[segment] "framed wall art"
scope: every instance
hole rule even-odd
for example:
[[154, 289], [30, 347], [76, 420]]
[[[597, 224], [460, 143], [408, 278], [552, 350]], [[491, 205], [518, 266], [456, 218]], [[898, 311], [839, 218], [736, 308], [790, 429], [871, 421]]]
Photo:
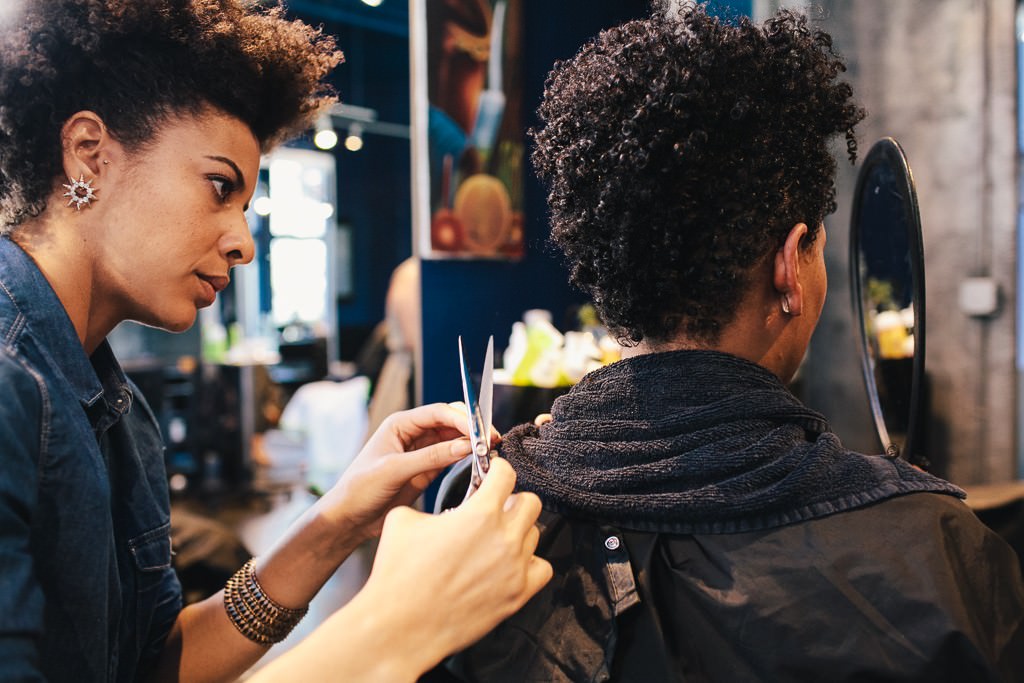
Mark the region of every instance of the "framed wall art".
[[522, 121], [521, 49], [522, 41], [521, 0], [410, 0], [411, 38], [413, 181], [414, 220], [419, 254], [424, 258], [464, 258], [519, 259], [523, 253], [523, 183], [525, 142]]

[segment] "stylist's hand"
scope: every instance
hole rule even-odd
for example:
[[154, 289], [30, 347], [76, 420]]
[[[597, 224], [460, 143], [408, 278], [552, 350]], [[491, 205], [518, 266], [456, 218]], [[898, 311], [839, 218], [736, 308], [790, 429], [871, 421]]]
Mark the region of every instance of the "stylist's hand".
[[[471, 450], [470, 442], [463, 436], [469, 431], [464, 404], [443, 404], [437, 403], [396, 413], [388, 417], [371, 437], [337, 483], [317, 504], [322, 515], [348, 538], [364, 539], [379, 534], [385, 515], [392, 507], [411, 504], [443, 469], [469, 454]], [[498, 440], [497, 432], [492, 431], [492, 444]]]
[[371, 574], [359, 600], [392, 613], [396, 649], [424, 653], [420, 665], [428, 669], [447, 655], [473, 643], [514, 612], [548, 582], [553, 574], [549, 562], [534, 556], [539, 535], [535, 522], [541, 510], [540, 500], [531, 492], [511, 495], [516, 477], [509, 463], [496, 457], [480, 489], [462, 505], [442, 515], [431, 516], [405, 508], [396, 508], [387, 517]]
[[361, 591], [306, 639], [258, 671], [253, 680], [262, 683], [300, 681], [366, 681], [413, 682], [449, 654], [471, 644], [520, 607], [549, 581], [553, 571], [546, 561], [534, 556], [539, 534], [534, 524], [540, 510], [539, 500], [530, 492], [511, 495], [516, 475], [505, 460], [495, 459], [481, 487], [466, 503], [442, 515], [432, 516], [401, 506], [388, 514], [370, 577]]

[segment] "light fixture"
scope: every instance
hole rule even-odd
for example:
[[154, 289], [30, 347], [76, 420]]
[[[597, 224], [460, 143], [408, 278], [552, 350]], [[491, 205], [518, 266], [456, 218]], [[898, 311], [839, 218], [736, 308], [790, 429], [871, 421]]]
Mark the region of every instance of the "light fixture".
[[383, 0], [362, 0], [363, 3], [371, 7], [376, 7], [380, 6]]
[[256, 198], [253, 203], [252, 207], [255, 213], [260, 216], [269, 216], [272, 210], [272, 201], [268, 196], [264, 195]]
[[[24, 8], [25, 3], [19, 0], [6, 0], [0, 6], [0, 24], [7, 24], [12, 26], [20, 24], [22, 20], [20, 16]], [[370, 6], [376, 6], [380, 4], [379, 2]]]
[[315, 126], [314, 143], [317, 148], [324, 150], [329, 150], [334, 148], [337, 144], [338, 140], [338, 136], [333, 127], [330, 115], [325, 113], [318, 117]]
[[363, 145], [363, 137], [362, 139], [363, 127], [358, 123], [354, 122], [349, 125], [348, 134], [344, 143], [346, 149], [353, 152], [356, 152], [362, 149]]

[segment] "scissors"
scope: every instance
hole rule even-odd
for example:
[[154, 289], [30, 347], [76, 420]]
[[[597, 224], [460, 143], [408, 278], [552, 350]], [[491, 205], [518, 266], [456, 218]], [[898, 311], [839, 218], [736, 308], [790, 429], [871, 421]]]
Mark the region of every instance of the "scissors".
[[465, 359], [461, 335], [459, 341], [459, 351], [463, 392], [469, 426], [469, 434], [472, 446], [471, 461], [471, 477], [465, 498], [466, 500], [478, 489], [489, 469], [491, 456], [490, 439], [493, 390], [493, 335], [489, 339], [481, 379], [479, 394], [475, 392], [469, 369]]

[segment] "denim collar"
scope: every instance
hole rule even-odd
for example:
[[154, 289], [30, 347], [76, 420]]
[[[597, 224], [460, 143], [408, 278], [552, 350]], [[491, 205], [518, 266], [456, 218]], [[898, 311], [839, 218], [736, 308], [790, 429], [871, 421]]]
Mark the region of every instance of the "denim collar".
[[49, 283], [30, 256], [9, 238], [0, 238], [0, 288], [17, 310], [16, 322], [4, 333], [4, 343], [10, 344], [24, 328], [36, 339], [48, 363], [63, 378], [86, 412], [97, 434], [104, 431], [130, 408], [132, 400], [131, 388], [108, 343], [104, 340], [90, 358], [86, 354], [67, 312]]

